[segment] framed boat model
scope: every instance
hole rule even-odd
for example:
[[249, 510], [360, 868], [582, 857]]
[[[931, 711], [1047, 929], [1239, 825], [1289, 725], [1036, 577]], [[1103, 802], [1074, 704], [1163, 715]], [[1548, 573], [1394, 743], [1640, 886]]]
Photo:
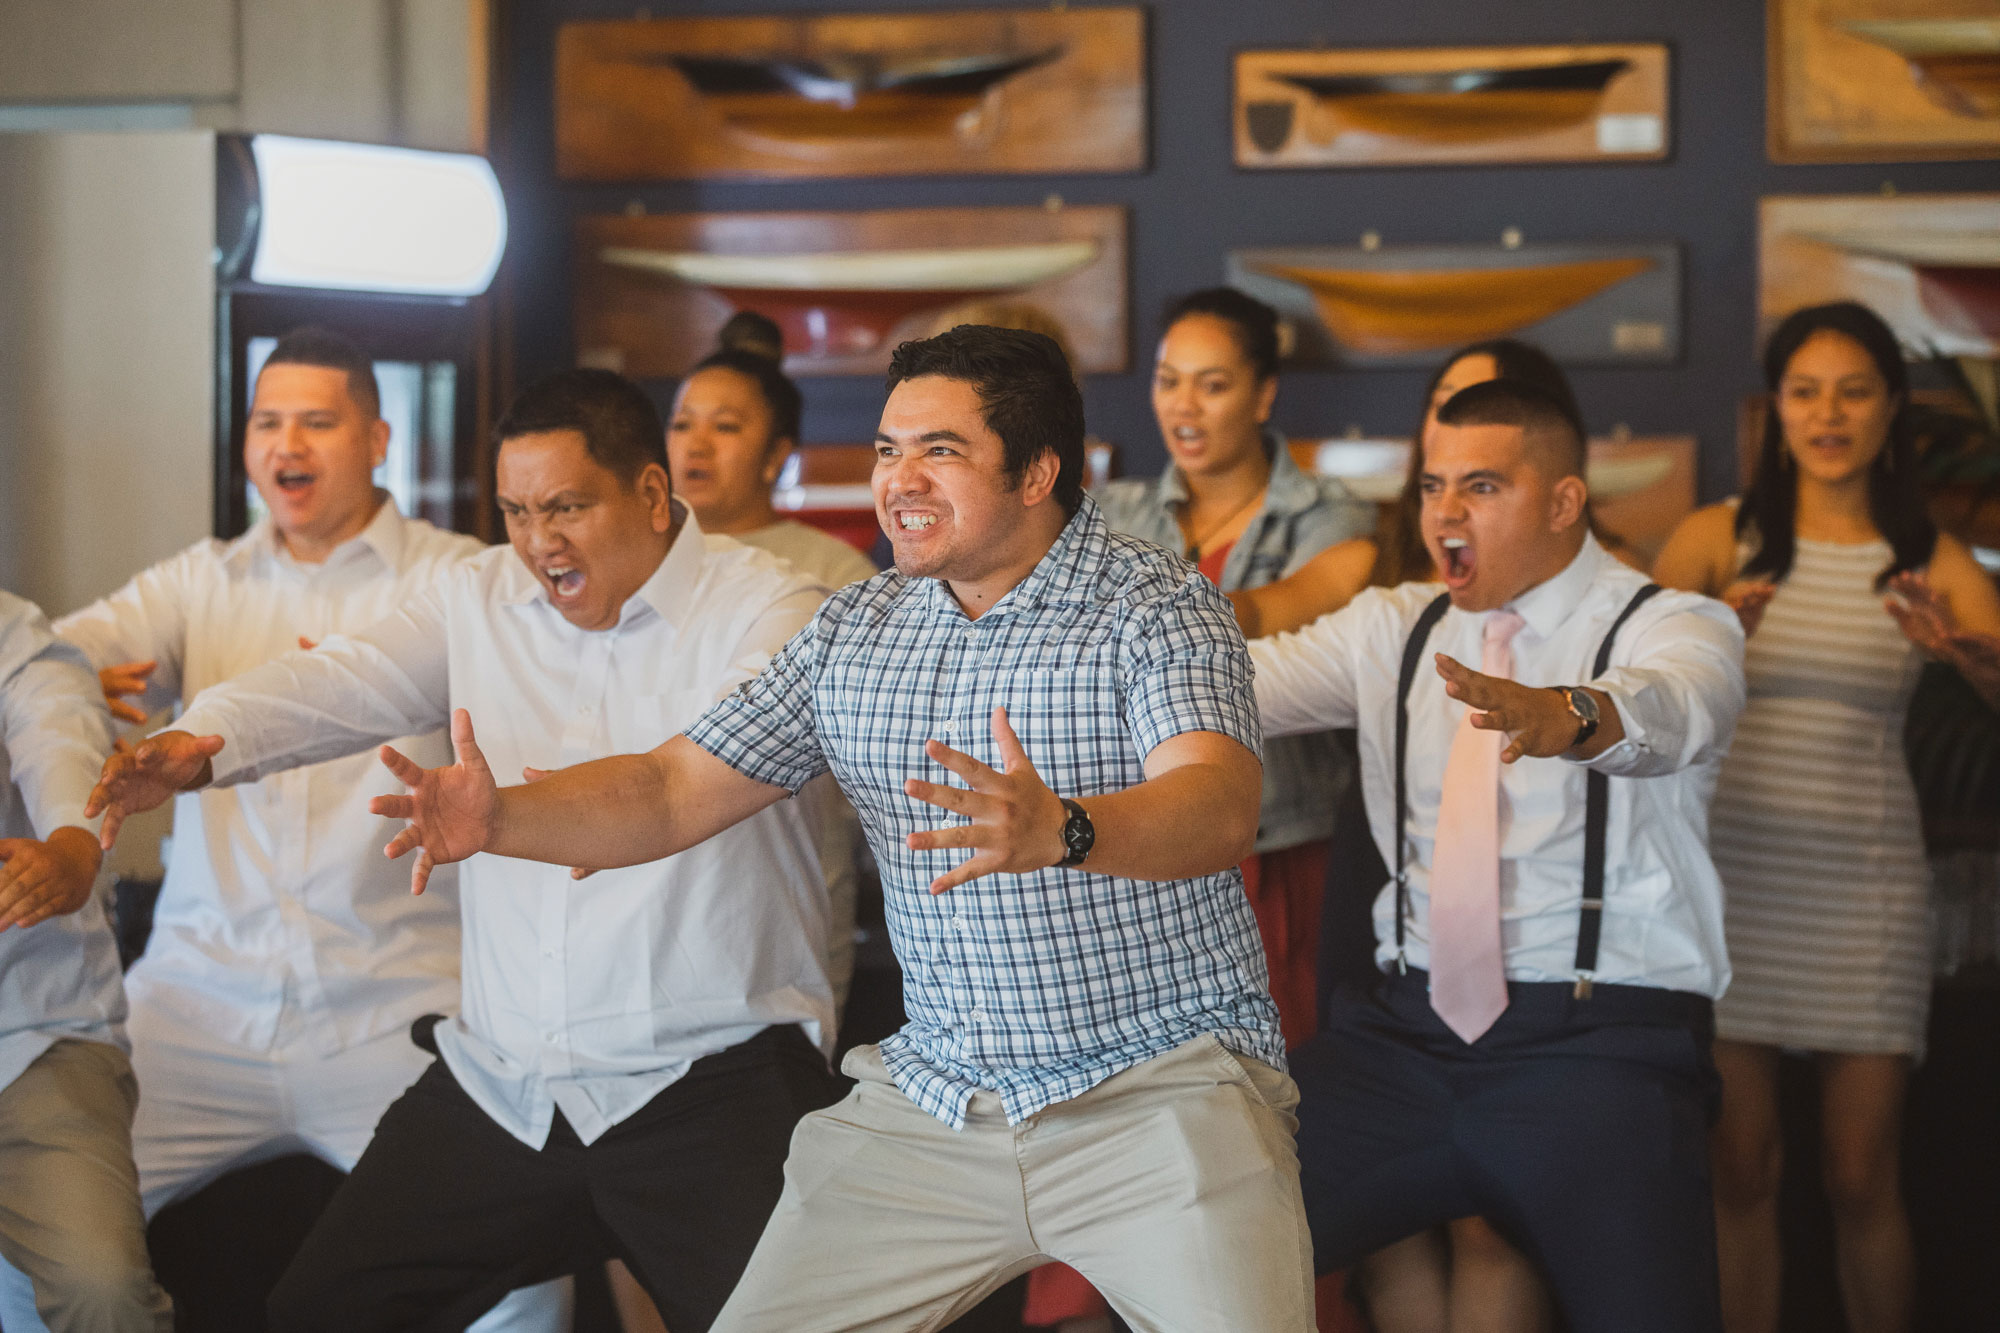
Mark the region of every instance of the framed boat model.
[[1668, 155], [1668, 49], [1657, 43], [1552, 46], [1244, 51], [1235, 56], [1233, 129], [1236, 166], [1258, 168], [1651, 160]]
[[1784, 315], [1804, 306], [1845, 299], [1862, 301], [1883, 316], [1913, 355], [2000, 359], [2000, 193], [1959, 194], [1771, 196], [1761, 200], [1759, 235], [1759, 342]]
[[1567, 364], [1659, 364], [1676, 360], [1680, 352], [1681, 259], [1674, 243], [1549, 243], [1516, 246], [1480, 245], [1289, 247], [1233, 251], [1226, 261], [1226, 281], [1278, 308], [1297, 329], [1294, 360], [1303, 365], [1412, 367], [1433, 365], [1438, 355], [1466, 343], [1505, 335], [1530, 339]]
[[642, 378], [676, 378], [713, 349], [715, 333], [735, 310], [752, 309], [775, 319], [786, 334], [786, 370], [797, 375], [879, 374], [897, 342], [950, 324], [955, 311], [996, 299], [1031, 305], [1062, 325], [1082, 373], [1117, 372], [1127, 368], [1126, 211], [1118, 206], [1075, 206], [586, 216], [575, 231], [575, 323], [580, 361]]
[[1129, 6], [1081, 9], [985, 9], [917, 13], [580, 21], [563, 24], [556, 43], [555, 104], [558, 175], [576, 181], [1135, 171], [1146, 165], [1145, 29], [1142, 9]]
[[1770, 156], [1777, 162], [1890, 161], [2000, 157], [2000, 7], [1991, 0], [1767, 0], [1768, 138]]

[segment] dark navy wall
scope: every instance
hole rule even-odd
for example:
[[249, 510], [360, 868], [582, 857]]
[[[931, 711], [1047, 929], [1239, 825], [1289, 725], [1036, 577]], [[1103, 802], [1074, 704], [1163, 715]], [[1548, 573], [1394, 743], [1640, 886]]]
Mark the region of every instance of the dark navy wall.
[[[1704, 499], [1728, 492], [1734, 473], [1734, 414], [1739, 396], [1758, 387], [1753, 338], [1757, 198], [1767, 193], [2000, 188], [2000, 163], [1772, 166], [1764, 151], [1764, 4], [1751, 0], [1168, 0], [1150, 5], [1151, 169], [1126, 176], [991, 177], [619, 186], [565, 185], [554, 180], [551, 95], [554, 33], [566, 19], [632, 17], [636, 6], [616, 0], [505, 0], [501, 31], [494, 146], [512, 207], [513, 346], [516, 382], [570, 362], [568, 231], [573, 216], [640, 204], [650, 211], [839, 208], [1037, 203], [1053, 192], [1074, 203], [1123, 203], [1131, 209], [1132, 370], [1085, 383], [1092, 430], [1123, 445], [1131, 471], [1156, 471], [1164, 457], [1151, 416], [1147, 385], [1155, 315], [1173, 293], [1220, 281], [1224, 251], [1237, 246], [1352, 241], [1373, 229], [1387, 242], [1495, 241], [1511, 225], [1531, 240], [1676, 238], [1684, 245], [1686, 353], [1678, 366], [1576, 370], [1574, 379], [1592, 428], [1699, 434]], [[1307, 44], [1427, 45], [1664, 39], [1672, 48], [1672, 156], [1661, 164], [1242, 172], [1230, 165], [1230, 56], [1237, 48]], [[1410, 371], [1291, 373], [1279, 398], [1278, 425], [1289, 433], [1408, 432], [1424, 376]], [[808, 441], [860, 441], [871, 437], [883, 392], [873, 378], [806, 380]], [[953, 0], [692, 0], [651, 10], [666, 15], [973, 7]]]

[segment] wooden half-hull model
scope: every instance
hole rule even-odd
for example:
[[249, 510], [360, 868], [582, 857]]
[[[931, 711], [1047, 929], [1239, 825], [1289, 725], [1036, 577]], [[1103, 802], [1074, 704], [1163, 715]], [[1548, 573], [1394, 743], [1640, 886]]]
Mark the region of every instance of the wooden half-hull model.
[[1235, 56], [1235, 162], [1247, 168], [1657, 159], [1668, 149], [1668, 50], [1659, 42], [1553, 46], [1491, 46], [1444, 48], [1338, 48], [1244, 51]]
[[1309, 137], [1323, 145], [1341, 133], [1355, 132], [1438, 143], [1477, 142], [1550, 132], [1583, 123], [1597, 113], [1607, 83], [1631, 67], [1631, 61], [1621, 58], [1520, 67], [1476, 67], [1416, 73], [1355, 74], [1270, 72], [1270, 78], [1311, 94], [1319, 114], [1307, 116], [1304, 128]]
[[1853, 254], [1880, 258], [1909, 266], [1916, 276], [1918, 294], [1926, 311], [1943, 326], [1970, 337], [2000, 341], [2000, 228], [1990, 231], [1835, 230], [1814, 234], [1814, 238]]
[[564, 24], [557, 38], [555, 104], [558, 172], [569, 179], [788, 177], [1131, 170], [1145, 165], [1144, 17], [1136, 6], [1080, 9], [991, 9], [926, 12], [583, 21]]
[[1449, 349], [1497, 336], [1517, 335], [1533, 339], [1566, 363], [1643, 364], [1673, 360], [1679, 352], [1679, 251], [1673, 244], [1542, 243], [1522, 246], [1287, 247], [1232, 252], [1225, 268], [1230, 283], [1276, 306], [1297, 329], [1295, 360], [1302, 364], [1427, 366]]
[[1772, 160], [1780, 162], [1860, 161], [1883, 162], [2000, 157], [2000, 7], [1991, 0], [1768, 0], [1767, 61], [1768, 144]]
[[1473, 341], [1494, 337], [1537, 323], [1653, 266], [1651, 257], [1640, 256], [1491, 269], [1413, 269], [1393, 271], [1277, 264], [1258, 265], [1259, 271], [1305, 287], [1315, 302], [1321, 320], [1343, 347], [1364, 355], [1385, 357], [1444, 350]]
[[721, 326], [738, 310], [756, 311], [777, 320], [785, 336], [785, 368], [794, 375], [880, 375], [897, 343], [979, 314], [976, 306], [1027, 305], [1062, 329], [1080, 373], [1120, 373], [1128, 364], [1127, 213], [1118, 206], [1080, 205], [817, 211], [585, 215], [574, 222], [574, 318], [579, 361], [644, 379], [678, 377], [712, 351]]
[[1841, 25], [1847, 32], [1892, 51], [1906, 61], [1917, 83], [1936, 105], [1958, 116], [2000, 120], [2000, 17], [1986, 18], [1854, 20]]
[[866, 53], [829, 55], [820, 58], [671, 55], [664, 57], [702, 96], [729, 129], [782, 152], [786, 146], [813, 148], [857, 139], [893, 141], [953, 135], [970, 143], [992, 132], [993, 91], [1008, 78], [1060, 57], [1060, 47], [1037, 52], [923, 56], [888, 60]]
[[1835, 300], [1856, 300], [1878, 311], [1913, 354], [2000, 359], [2000, 193], [1779, 196], [1764, 199], [1760, 212], [1759, 312], [1764, 334], [1794, 309]]
[[709, 288], [740, 309], [754, 309], [774, 319], [784, 331], [787, 353], [816, 357], [864, 355], [879, 349], [896, 326], [919, 312], [941, 309], [960, 301], [1018, 291], [1079, 270], [1097, 259], [1101, 248], [1092, 240], [1013, 245], [780, 255], [734, 255], [609, 246], [599, 252], [602, 262]]

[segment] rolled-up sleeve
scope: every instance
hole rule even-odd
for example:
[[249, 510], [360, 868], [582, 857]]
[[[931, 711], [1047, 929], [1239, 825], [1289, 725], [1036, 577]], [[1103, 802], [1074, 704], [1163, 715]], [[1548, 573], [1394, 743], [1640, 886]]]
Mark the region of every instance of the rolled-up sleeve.
[[45, 617], [31, 602], [0, 592], [0, 744], [4, 745], [7, 774], [18, 788], [36, 837], [44, 838], [64, 826], [91, 827], [82, 813], [113, 740], [110, 718], [94, 671], [80, 649], [55, 637]]
[[1127, 727], [1142, 757], [1173, 736], [1200, 730], [1230, 737], [1261, 757], [1262, 733], [1257, 717], [1249, 656], [1226, 599], [1198, 574], [1191, 573], [1181, 587], [1134, 621], [1120, 669]]
[[819, 657], [819, 636], [827, 620], [822, 610], [753, 678], [736, 687], [687, 728], [685, 737], [740, 773], [756, 781], [797, 793], [807, 782], [828, 770], [816, 720], [814, 693]]
[[1583, 764], [1614, 777], [1655, 777], [1719, 759], [1727, 749], [1746, 700], [1743, 634], [1736, 614], [1720, 602], [1693, 594], [1668, 592], [1660, 595], [1638, 613], [1614, 646], [1611, 668], [1588, 684], [1613, 699], [1626, 734], [1621, 741]]

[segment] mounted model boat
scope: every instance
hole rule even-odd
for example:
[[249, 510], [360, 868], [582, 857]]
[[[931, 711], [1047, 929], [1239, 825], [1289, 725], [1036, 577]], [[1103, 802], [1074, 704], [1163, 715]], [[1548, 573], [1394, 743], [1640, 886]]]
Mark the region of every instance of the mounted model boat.
[[1250, 265], [1255, 271], [1299, 285], [1310, 294], [1319, 317], [1336, 340], [1350, 352], [1376, 356], [1395, 356], [1440, 350], [1510, 333], [1548, 318], [1655, 266], [1655, 259], [1642, 255], [1586, 259], [1552, 264], [1453, 269], [1336, 268], [1262, 262]]
[[1476, 67], [1430, 72], [1367, 74], [1270, 73], [1270, 79], [1310, 94], [1326, 115], [1306, 117], [1308, 135], [1326, 143], [1341, 132], [1362, 132], [1388, 137], [1443, 143], [1479, 142], [1560, 130], [1581, 124], [1596, 112], [1608, 82], [1631, 67], [1629, 60], [1611, 59], [1519, 67]]
[[2000, 230], [1940, 230], [1854, 228], [1800, 233], [1852, 254], [1884, 259], [1906, 265], [1916, 274], [1919, 297], [1926, 312], [1943, 327], [1966, 336], [2000, 342]]
[[676, 54], [631, 57], [637, 63], [672, 65], [728, 125], [755, 137], [795, 143], [830, 140], [901, 139], [962, 132], [995, 88], [1016, 75], [1059, 58], [1061, 46], [1025, 53], [897, 57], [866, 53], [801, 56], [739, 56]]
[[1072, 240], [1014, 245], [770, 255], [737, 255], [611, 246], [597, 252], [601, 263], [653, 273], [712, 289], [739, 308], [755, 309], [780, 323], [789, 351], [820, 356], [867, 353], [879, 347], [896, 325], [912, 315], [965, 300], [1022, 289], [1078, 271], [1099, 258], [1100, 246], [1095, 240]]
[[1892, 51], [1906, 61], [1918, 85], [1937, 106], [1966, 118], [2000, 119], [2000, 18], [1952, 18], [1854, 21], [1840, 25], [1856, 37]]

